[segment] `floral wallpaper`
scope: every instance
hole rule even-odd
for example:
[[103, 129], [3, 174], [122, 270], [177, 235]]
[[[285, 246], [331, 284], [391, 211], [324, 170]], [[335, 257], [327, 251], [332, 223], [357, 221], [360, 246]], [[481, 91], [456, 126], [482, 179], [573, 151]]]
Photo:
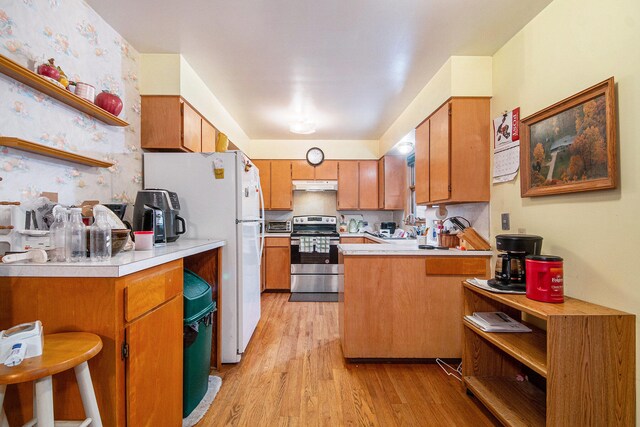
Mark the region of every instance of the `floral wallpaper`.
[[0, 135], [16, 137], [87, 156], [113, 162], [114, 166], [108, 169], [89, 167], [40, 156], [0, 146], [0, 200], [28, 200], [39, 195], [43, 191], [57, 192], [61, 203], [69, 204], [95, 198], [104, 203], [115, 202], [132, 202], [142, 182], [142, 156], [140, 146], [140, 99], [138, 83], [138, 53], [90, 7], [82, 0], [13, 0], [0, 2], [0, 53], [32, 70], [51, 56], [72, 81], [86, 82], [96, 87], [96, 95], [101, 90], [108, 90], [121, 96], [124, 107], [119, 117], [131, 124], [127, 128], [109, 126], [22, 84], [0, 73]]

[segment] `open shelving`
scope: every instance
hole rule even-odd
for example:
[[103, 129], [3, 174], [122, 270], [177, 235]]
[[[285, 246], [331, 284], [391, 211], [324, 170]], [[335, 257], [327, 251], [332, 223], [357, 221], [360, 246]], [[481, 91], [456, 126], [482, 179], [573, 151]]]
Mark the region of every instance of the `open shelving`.
[[108, 125], [124, 127], [130, 125], [125, 121], [97, 106], [93, 103], [76, 95], [69, 91], [51, 82], [45, 78], [0, 54], [0, 72], [71, 107], [79, 111], [89, 115]]
[[[501, 311], [521, 322], [524, 316], [531, 323], [523, 322], [533, 330], [529, 333], [487, 333], [464, 320], [463, 380], [465, 385], [505, 426], [634, 425], [635, 416], [635, 316], [627, 313], [568, 297], [560, 305], [529, 300], [525, 295], [497, 294], [476, 287], [464, 281], [464, 315], [470, 315], [474, 312]], [[534, 375], [530, 380], [516, 380], [524, 373]]]
[[9, 137], [0, 137], [0, 145], [49, 157], [63, 160], [88, 166], [106, 168], [113, 166], [113, 163], [107, 162], [54, 148], [44, 145], [24, 140], [19, 138]]

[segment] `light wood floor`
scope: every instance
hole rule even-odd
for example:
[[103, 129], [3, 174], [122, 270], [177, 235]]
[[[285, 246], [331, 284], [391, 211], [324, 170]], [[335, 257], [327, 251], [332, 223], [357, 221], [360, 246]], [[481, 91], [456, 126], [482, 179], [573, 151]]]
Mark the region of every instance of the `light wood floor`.
[[230, 425], [247, 426], [330, 426], [353, 425], [382, 426], [493, 426], [497, 423], [476, 401], [466, 395], [459, 381], [445, 375], [436, 364], [389, 364], [347, 363], [343, 358], [339, 339], [337, 303], [288, 303], [289, 294], [268, 293], [262, 295], [262, 317], [241, 363], [234, 365], [225, 365], [219, 374], [223, 379], [222, 387], [211, 408], [197, 427]]

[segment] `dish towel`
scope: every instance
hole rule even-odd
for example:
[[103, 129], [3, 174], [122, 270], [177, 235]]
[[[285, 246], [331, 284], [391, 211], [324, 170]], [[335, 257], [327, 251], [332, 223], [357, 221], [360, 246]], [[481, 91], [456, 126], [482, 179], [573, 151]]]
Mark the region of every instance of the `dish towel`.
[[300, 237], [299, 248], [299, 252], [302, 253], [311, 253], [315, 250], [314, 249], [313, 237], [307, 236], [302, 236]]
[[328, 237], [317, 237], [316, 239], [315, 248], [318, 253], [329, 253], [330, 251], [330, 238]]

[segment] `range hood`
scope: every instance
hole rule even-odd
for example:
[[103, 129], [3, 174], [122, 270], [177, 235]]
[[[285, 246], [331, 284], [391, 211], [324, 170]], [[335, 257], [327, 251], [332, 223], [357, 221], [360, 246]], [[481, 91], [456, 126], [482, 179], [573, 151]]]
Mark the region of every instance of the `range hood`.
[[294, 191], [308, 191], [312, 192], [331, 191], [337, 191], [337, 181], [335, 180], [326, 181], [310, 180], [294, 180], [292, 182]]

